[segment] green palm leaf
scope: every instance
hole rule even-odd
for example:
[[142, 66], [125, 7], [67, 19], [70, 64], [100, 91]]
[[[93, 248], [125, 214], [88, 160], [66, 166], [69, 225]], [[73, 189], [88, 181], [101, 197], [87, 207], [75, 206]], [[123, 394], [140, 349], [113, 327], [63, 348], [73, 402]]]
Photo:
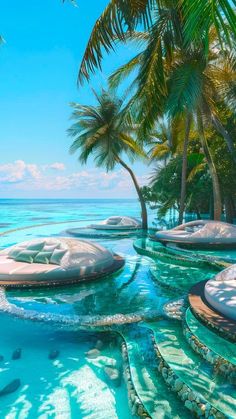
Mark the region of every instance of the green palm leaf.
[[88, 79], [90, 72], [94, 73], [97, 68], [101, 69], [101, 64], [103, 53], [103, 51], [108, 52], [113, 49], [117, 40], [124, 40], [127, 29], [130, 31], [139, 24], [143, 25], [147, 27], [150, 23], [151, 19], [151, 9], [153, 4], [153, 0], [111, 0], [110, 2], [100, 17], [95, 24], [85, 51], [79, 71], [78, 81], [82, 83], [84, 79]]

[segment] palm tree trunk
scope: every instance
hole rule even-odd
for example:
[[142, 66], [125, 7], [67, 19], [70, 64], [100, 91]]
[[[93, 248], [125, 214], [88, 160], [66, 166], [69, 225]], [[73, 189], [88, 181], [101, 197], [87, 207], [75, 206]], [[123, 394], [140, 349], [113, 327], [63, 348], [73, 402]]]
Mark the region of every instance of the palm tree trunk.
[[186, 119], [185, 135], [183, 147], [182, 171], [181, 178], [181, 195], [180, 199], [179, 216], [178, 224], [182, 224], [183, 222], [183, 217], [185, 206], [186, 193], [187, 185], [187, 155], [188, 147], [189, 137], [191, 122], [191, 118], [190, 114], [187, 114]]
[[222, 204], [221, 195], [219, 181], [218, 176], [215, 165], [210, 152], [205, 136], [203, 123], [201, 111], [199, 108], [197, 111], [197, 121], [198, 131], [201, 142], [203, 149], [208, 165], [213, 187], [214, 209], [214, 220], [221, 220]]
[[122, 160], [117, 156], [116, 159], [119, 164], [127, 170], [131, 177], [133, 181], [139, 200], [140, 201], [142, 218], [142, 228], [145, 230], [149, 229], [148, 228], [148, 220], [146, 204], [144, 199], [142, 193], [141, 189], [139, 185], [136, 177], [131, 168]]
[[212, 123], [215, 129], [224, 139], [227, 145], [229, 151], [235, 163], [236, 163], [236, 152], [233, 141], [230, 135], [226, 129], [224, 127], [219, 119], [214, 115], [212, 115]]
[[225, 210], [226, 222], [234, 224], [233, 223], [233, 208], [232, 203], [231, 196], [227, 195], [226, 194], [224, 202], [225, 204]]
[[221, 122], [215, 115], [212, 115], [211, 117], [212, 123], [215, 129], [224, 139], [227, 145], [229, 151], [234, 162], [235, 164], [236, 162], [236, 150], [235, 150], [233, 141], [230, 135]]

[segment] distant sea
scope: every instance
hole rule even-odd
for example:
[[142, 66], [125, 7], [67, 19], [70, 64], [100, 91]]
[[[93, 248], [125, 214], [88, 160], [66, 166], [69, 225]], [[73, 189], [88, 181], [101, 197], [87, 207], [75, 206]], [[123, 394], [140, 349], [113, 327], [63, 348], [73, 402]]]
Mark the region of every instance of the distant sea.
[[[90, 221], [101, 220], [113, 215], [126, 215], [140, 218], [140, 206], [137, 199], [0, 199], [0, 231], [27, 226], [32, 225], [47, 223], [64, 222], [77, 220], [80, 221]], [[152, 221], [154, 219], [155, 213], [149, 210]]]

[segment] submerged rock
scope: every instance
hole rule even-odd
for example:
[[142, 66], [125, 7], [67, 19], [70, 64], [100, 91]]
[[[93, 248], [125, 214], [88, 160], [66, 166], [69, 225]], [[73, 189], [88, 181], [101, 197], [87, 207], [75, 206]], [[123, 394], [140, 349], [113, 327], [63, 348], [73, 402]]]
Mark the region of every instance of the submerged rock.
[[86, 357], [89, 358], [93, 359], [94, 358], [98, 358], [96, 357], [100, 356], [100, 351], [98, 349], [94, 348], [95, 349], [92, 349], [87, 352], [86, 353]]
[[118, 364], [116, 359], [108, 357], [101, 357], [100, 362], [103, 365], [109, 367], [117, 367], [117, 363]]
[[22, 352], [21, 348], [17, 348], [17, 349], [13, 351], [12, 356], [12, 360], [17, 360], [21, 358], [21, 354]]
[[48, 358], [52, 360], [56, 359], [58, 356], [60, 352], [58, 351], [60, 350], [51, 350], [49, 353]]
[[16, 379], [12, 381], [1, 390], [0, 391], [0, 396], [3, 396], [14, 392], [20, 387], [21, 383], [20, 379]]
[[103, 348], [104, 344], [102, 340], [97, 340], [95, 347], [96, 349], [101, 350]]
[[108, 380], [116, 387], [120, 386], [121, 378], [119, 370], [117, 368], [105, 367], [104, 370], [105, 375]]

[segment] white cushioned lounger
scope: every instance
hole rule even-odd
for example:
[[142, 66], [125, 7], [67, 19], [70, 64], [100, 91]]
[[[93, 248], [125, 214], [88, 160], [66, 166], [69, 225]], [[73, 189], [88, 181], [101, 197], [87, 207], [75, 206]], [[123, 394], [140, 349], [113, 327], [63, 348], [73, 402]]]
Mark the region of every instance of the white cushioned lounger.
[[141, 222], [137, 219], [132, 217], [120, 216], [112, 216], [98, 224], [94, 224], [87, 226], [90, 228], [102, 230], [123, 230], [136, 229], [140, 229], [141, 227]]
[[155, 240], [165, 243], [173, 243], [181, 245], [212, 248], [214, 247], [221, 248], [232, 247], [236, 247], [236, 226], [231, 224], [226, 223], [217, 221], [197, 220], [184, 224], [183, 224], [170, 230], [162, 231], [157, 232], [155, 236]]
[[209, 304], [219, 312], [227, 317], [236, 321], [236, 283], [235, 279], [223, 281], [212, 279], [207, 282], [205, 286], [205, 290], [204, 291], [205, 297]]
[[34, 283], [38, 285], [41, 283], [66, 283], [67, 281], [74, 282], [100, 276], [120, 268], [124, 261], [116, 255], [114, 255], [107, 249], [97, 244], [88, 241], [64, 238], [43, 238], [17, 244], [0, 252], [0, 285], [6, 283], [17, 283], [21, 284]]

